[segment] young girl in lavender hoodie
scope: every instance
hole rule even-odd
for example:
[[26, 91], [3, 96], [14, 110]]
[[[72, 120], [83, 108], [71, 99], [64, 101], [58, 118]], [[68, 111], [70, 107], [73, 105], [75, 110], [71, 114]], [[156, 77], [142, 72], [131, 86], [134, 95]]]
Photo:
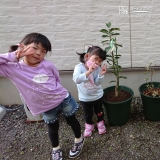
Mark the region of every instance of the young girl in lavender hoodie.
[[50, 62], [43, 59], [48, 51], [51, 51], [51, 44], [47, 37], [39, 33], [30, 33], [25, 36], [19, 44], [16, 51], [3, 54], [0, 54], [0, 75], [10, 79], [18, 89], [29, 109], [33, 115], [42, 114], [44, 120], [48, 126], [49, 137], [53, 148], [52, 153], [52, 160], [63, 160], [62, 151], [59, 145], [59, 135], [58, 137], [59, 123], [58, 118], [61, 112], [63, 114], [67, 122], [71, 127], [75, 136], [74, 143], [72, 148], [69, 153], [69, 157], [73, 158], [77, 157], [80, 153], [83, 147], [84, 139], [81, 133], [81, 128], [79, 123], [75, 116], [75, 112], [79, 107], [79, 106], [74, 99], [70, 93], [61, 85], [58, 71], [54, 65]]

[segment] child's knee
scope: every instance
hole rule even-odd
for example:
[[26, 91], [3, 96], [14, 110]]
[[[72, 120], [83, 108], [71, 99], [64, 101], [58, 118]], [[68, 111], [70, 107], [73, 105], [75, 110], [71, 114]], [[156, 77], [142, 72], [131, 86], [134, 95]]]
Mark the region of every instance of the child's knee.
[[74, 115], [67, 117], [65, 117], [68, 125], [73, 126], [71, 125], [77, 124], [77, 120], [78, 121], [75, 116], [75, 113]]
[[100, 113], [97, 113], [98, 118], [99, 117], [103, 116], [103, 112], [98, 112]]
[[53, 123], [51, 123], [47, 124], [49, 129], [49, 130], [53, 132], [58, 130], [59, 128], [59, 124], [58, 120]]

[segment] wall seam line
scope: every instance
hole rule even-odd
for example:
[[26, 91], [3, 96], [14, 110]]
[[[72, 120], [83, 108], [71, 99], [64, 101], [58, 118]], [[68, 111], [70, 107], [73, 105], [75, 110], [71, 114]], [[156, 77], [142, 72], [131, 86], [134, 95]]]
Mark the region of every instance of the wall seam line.
[[132, 43], [131, 34], [132, 36], [131, 29], [131, 22], [130, 9], [130, 0], [129, 1], [129, 22], [130, 36], [130, 55], [131, 65], [131, 69], [133, 67], [132, 62]]

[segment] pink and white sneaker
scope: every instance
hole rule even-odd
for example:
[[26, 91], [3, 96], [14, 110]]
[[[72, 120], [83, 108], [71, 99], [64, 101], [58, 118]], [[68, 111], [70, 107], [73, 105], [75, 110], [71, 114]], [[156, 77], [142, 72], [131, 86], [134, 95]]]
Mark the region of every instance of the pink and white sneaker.
[[104, 122], [104, 120], [101, 121], [97, 123], [98, 132], [99, 134], [103, 134], [106, 133], [106, 128]]
[[85, 123], [85, 126], [84, 137], [90, 137], [92, 135], [92, 131], [94, 131], [94, 123], [93, 125]]

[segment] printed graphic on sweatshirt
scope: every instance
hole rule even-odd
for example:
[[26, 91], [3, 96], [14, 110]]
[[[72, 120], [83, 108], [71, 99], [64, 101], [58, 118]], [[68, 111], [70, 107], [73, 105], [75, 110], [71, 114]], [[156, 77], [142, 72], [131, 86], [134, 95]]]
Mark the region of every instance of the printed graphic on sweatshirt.
[[43, 74], [40, 74], [36, 75], [33, 79], [34, 82], [39, 83], [46, 83], [48, 81], [49, 77], [47, 75]]
[[84, 88], [88, 89], [92, 89], [96, 88], [96, 85], [92, 82], [89, 80], [89, 81], [84, 83]]
[[34, 76], [32, 80], [32, 90], [28, 90], [27, 93], [28, 94], [32, 94], [35, 101], [43, 101], [40, 103], [45, 104], [46, 102], [46, 101], [50, 100], [54, 100], [59, 98], [60, 96], [61, 98], [61, 94], [57, 93], [54, 93], [53, 89], [48, 86], [47, 87], [47, 82], [49, 78], [46, 74], [38, 74]]
[[88, 77], [89, 81], [85, 83], [84, 82], [84, 87], [89, 89], [93, 89], [97, 87], [94, 83], [94, 79], [92, 74], [91, 73]]

